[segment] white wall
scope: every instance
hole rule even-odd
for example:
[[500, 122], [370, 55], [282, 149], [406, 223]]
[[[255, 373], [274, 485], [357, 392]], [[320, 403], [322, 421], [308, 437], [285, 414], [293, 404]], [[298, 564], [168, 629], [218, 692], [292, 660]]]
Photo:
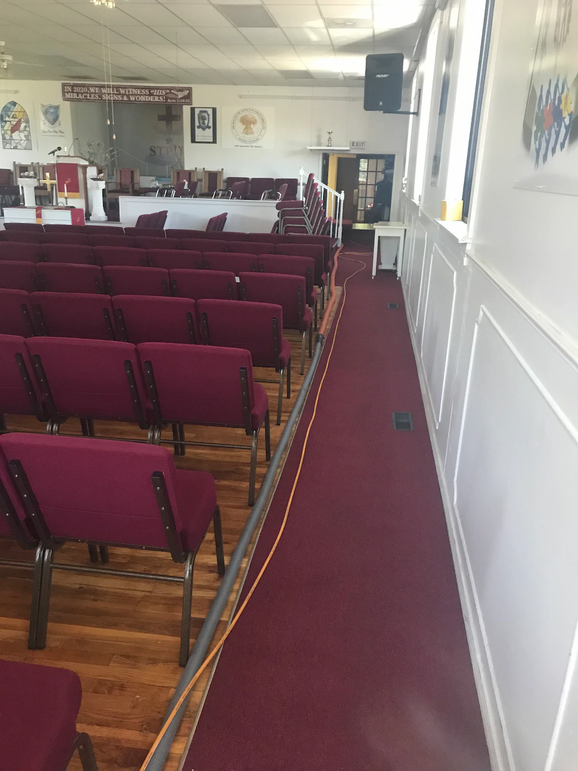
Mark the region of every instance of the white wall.
[[[425, 190], [421, 207], [407, 197], [403, 204], [408, 228], [402, 282], [445, 505], [467, 629], [494, 768], [503, 771], [574, 771], [578, 766], [578, 636], [578, 514], [578, 313], [575, 299], [578, 267], [573, 240], [563, 236], [578, 216], [578, 197], [515, 190], [522, 139], [522, 126], [533, 48], [538, 0], [497, 0], [468, 245], [461, 244], [452, 229], [437, 221], [438, 192]], [[451, 146], [444, 146], [443, 164], [447, 170]]]
[[[14, 100], [21, 104], [28, 113], [31, 123], [32, 151], [16, 150], [5, 150], [0, 146], [0, 168], [12, 168], [14, 162], [23, 163], [46, 163], [52, 159], [47, 154], [57, 146], [70, 146], [73, 138], [71, 119], [70, 103], [62, 101], [61, 94], [61, 83], [54, 81], [28, 81], [0, 80], [2, 90], [14, 90], [19, 93], [0, 93], [0, 109], [9, 101]], [[61, 104], [61, 115], [62, 125], [65, 132], [64, 137], [42, 136], [40, 122], [41, 115], [40, 104]]]
[[[308, 171], [320, 172], [321, 153], [306, 150], [309, 145], [327, 145], [327, 131], [333, 131], [333, 146], [348, 146], [351, 141], [366, 141], [365, 151], [372, 153], [399, 153], [402, 163], [405, 156], [408, 118], [363, 111], [362, 89], [335, 88], [299, 88], [275, 87], [249, 88], [199, 85], [192, 88], [195, 106], [216, 107], [218, 115], [218, 140], [216, 145], [203, 145], [190, 143], [190, 110], [184, 108], [185, 162], [187, 168], [225, 169], [225, 175], [240, 176], [296, 177], [302, 165]], [[274, 111], [275, 145], [271, 150], [255, 150], [228, 148], [222, 146], [223, 132], [230, 130], [223, 124], [221, 112], [222, 107], [262, 107]]]

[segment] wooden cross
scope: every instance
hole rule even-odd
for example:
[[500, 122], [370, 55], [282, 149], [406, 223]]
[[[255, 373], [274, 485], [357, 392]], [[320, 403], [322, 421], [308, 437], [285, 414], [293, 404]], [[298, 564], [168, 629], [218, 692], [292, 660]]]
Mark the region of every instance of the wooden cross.
[[167, 105], [165, 114], [158, 116], [158, 121], [164, 121], [169, 132], [173, 132], [172, 131], [173, 122], [177, 122], [181, 120], [181, 116], [172, 113], [172, 107], [169, 105]]

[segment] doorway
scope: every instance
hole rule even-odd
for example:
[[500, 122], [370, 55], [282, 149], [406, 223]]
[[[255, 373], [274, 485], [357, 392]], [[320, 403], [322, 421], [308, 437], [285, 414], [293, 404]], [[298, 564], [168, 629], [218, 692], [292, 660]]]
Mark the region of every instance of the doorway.
[[344, 219], [348, 219], [354, 224], [364, 224], [390, 220], [391, 204], [393, 188], [393, 179], [395, 163], [395, 155], [391, 154], [382, 155], [370, 154], [351, 156], [340, 156], [337, 160], [337, 190], [345, 192], [344, 209]]

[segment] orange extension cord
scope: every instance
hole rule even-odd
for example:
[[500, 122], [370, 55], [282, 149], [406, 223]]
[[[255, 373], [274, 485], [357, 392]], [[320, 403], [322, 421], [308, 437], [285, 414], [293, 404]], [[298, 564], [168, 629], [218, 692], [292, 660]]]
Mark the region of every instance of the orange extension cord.
[[[276, 539], [265, 561], [248, 593], [231, 622], [211, 652], [205, 659], [189, 683], [164, 724], [139, 771], [146, 771], [149, 762], [169, 726], [201, 675], [217, 654], [234, 628], [255, 591], [275, 552], [285, 530], [296, 489], [299, 480], [311, 430], [316, 417], [318, 404], [320, 396], [334, 348], [338, 330], [347, 298], [347, 284], [349, 280], [367, 267], [362, 261], [343, 257], [342, 259], [357, 263], [363, 266], [345, 279], [343, 287], [343, 301], [336, 325], [330, 350], [326, 362], [325, 368], [317, 390], [313, 411], [304, 440], [299, 463], [282, 522]], [[335, 295], [335, 279], [341, 247], [336, 254], [334, 268], [331, 275], [331, 299], [326, 309], [322, 323], [319, 330], [319, 334], [324, 334], [336, 300]]]

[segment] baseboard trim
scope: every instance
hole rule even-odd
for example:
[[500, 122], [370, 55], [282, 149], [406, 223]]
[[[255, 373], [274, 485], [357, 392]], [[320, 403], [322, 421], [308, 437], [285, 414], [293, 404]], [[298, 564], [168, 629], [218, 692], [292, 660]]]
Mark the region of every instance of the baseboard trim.
[[469, 562], [465, 542], [453, 502], [447, 486], [444, 470], [444, 462], [437, 443], [435, 420], [428, 394], [425, 375], [407, 301], [405, 289], [402, 281], [405, 311], [417, 370], [427, 423], [443, 504], [465, 627], [476, 686], [493, 771], [515, 771], [502, 722], [500, 704], [492, 673], [491, 661], [485, 640], [482, 620], [479, 613], [475, 590], [468, 567]]

